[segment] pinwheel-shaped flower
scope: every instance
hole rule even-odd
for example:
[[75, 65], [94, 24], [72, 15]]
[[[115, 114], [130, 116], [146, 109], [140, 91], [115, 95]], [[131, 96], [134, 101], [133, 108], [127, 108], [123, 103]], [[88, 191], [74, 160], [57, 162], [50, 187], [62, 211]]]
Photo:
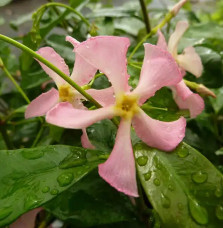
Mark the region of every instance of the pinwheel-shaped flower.
[[134, 157], [131, 142], [130, 132], [132, 124], [138, 136], [148, 145], [162, 150], [169, 151], [174, 149], [184, 137], [186, 121], [183, 117], [174, 122], [164, 122], [150, 118], [140, 107], [147, 99], [154, 95], [157, 90], [164, 86], [169, 86], [177, 84], [182, 78], [178, 66], [170, 54], [166, 51], [156, 46], [149, 44], [145, 44], [145, 56], [138, 85], [132, 92], [128, 84], [128, 79], [126, 59], [126, 54], [129, 44], [129, 39], [122, 37], [116, 37], [102, 36], [89, 39], [76, 46], [75, 51], [77, 53], [90, 64], [105, 74], [111, 82], [114, 89], [116, 101], [113, 105], [95, 110], [86, 110], [76, 109], [69, 103], [63, 103], [59, 104], [47, 114], [46, 118], [47, 122], [60, 126], [68, 128], [85, 128], [100, 120], [117, 116], [121, 117], [114, 147], [108, 159], [105, 163], [99, 165], [99, 173], [101, 177], [118, 190], [132, 196], [138, 196], [136, 180]]
[[[160, 30], [158, 33], [159, 37], [157, 45], [166, 50], [170, 52], [177, 62], [184, 77], [186, 71], [190, 72], [197, 77], [201, 76], [203, 68], [201, 60], [199, 55], [198, 55], [193, 47], [189, 47], [185, 48], [182, 54], [178, 55], [177, 49], [180, 40], [184, 33], [187, 29], [189, 25], [187, 21], [179, 21], [176, 26], [175, 30], [172, 34], [169, 39], [168, 46], [163, 35]], [[202, 98], [197, 94], [193, 93], [185, 84], [183, 80], [175, 86], [171, 87], [173, 91], [173, 95], [176, 102], [180, 109], [189, 109], [191, 117], [195, 117], [203, 111], [204, 107], [204, 102]]]
[[[39, 62], [44, 71], [53, 79], [57, 86], [58, 90], [54, 88], [45, 93], [43, 93], [31, 102], [28, 106], [25, 113], [25, 117], [28, 118], [45, 115], [47, 112], [61, 102], [69, 102], [72, 106], [76, 108], [85, 109], [85, 106], [83, 105], [81, 100], [86, 99], [73, 88], [63, 79], [57, 74], [49, 68], [43, 63]], [[81, 86], [83, 86], [89, 82], [94, 76], [97, 70], [96, 68], [92, 66], [88, 63], [80, 56], [76, 54], [75, 62], [74, 66], [73, 71], [70, 77], [72, 79]], [[48, 47], [43, 47], [36, 52], [63, 71], [66, 75], [70, 75], [68, 66], [66, 64], [63, 58], [58, 54], [52, 48]], [[90, 89], [89, 88], [88, 93], [94, 98], [103, 106], [109, 105], [114, 102], [113, 92], [113, 88], [112, 87], [100, 90]], [[88, 148], [95, 148], [88, 139], [85, 128], [83, 128], [83, 134], [81, 138], [82, 143], [83, 147]], [[79, 42], [69, 36], [65, 39], [75, 46], [79, 44]]]

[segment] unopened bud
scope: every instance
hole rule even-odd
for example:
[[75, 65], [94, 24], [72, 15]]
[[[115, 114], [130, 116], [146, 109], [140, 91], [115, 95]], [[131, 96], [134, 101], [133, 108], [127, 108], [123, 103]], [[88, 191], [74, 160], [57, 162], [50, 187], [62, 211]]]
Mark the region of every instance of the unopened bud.
[[197, 89], [197, 92], [204, 95], [214, 97], [212, 98], [216, 98], [216, 96], [214, 92], [213, 92], [205, 86], [202, 84], [201, 83]]
[[177, 15], [179, 11], [182, 7], [187, 1], [188, 0], [180, 0], [177, 4], [176, 3], [170, 12], [175, 16]]

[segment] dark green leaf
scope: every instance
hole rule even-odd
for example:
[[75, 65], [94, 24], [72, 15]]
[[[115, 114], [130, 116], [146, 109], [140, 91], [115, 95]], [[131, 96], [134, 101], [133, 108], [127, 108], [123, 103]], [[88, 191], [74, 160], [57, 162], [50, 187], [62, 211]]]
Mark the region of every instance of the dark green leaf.
[[4, 150], [0, 151], [1, 168], [0, 177], [0, 186], [1, 190], [0, 195], [0, 227], [10, 223], [22, 214], [32, 209], [40, 206], [58, 195], [80, 179], [97, 166], [100, 161], [100, 155], [104, 155], [100, 152], [76, 147], [58, 145], [56, 146], [50, 146], [27, 149], [12, 150], [10, 151]]
[[217, 97], [215, 98], [209, 97], [211, 98], [209, 98], [212, 105], [214, 109], [216, 114], [220, 112], [222, 110], [223, 106], [223, 87], [217, 89], [213, 89], [214, 94], [215, 93]]
[[223, 226], [223, 207], [222, 203], [223, 197], [223, 178], [221, 173], [203, 156], [197, 151], [185, 143], [181, 143], [174, 152], [163, 152], [156, 149], [150, 148], [144, 144], [137, 144], [135, 147], [135, 155], [139, 177], [147, 196], [154, 208], [158, 213], [163, 223], [165, 228], [171, 227], [172, 228], [193, 228], [206, 227], [211, 228]]
[[114, 223], [124, 221], [132, 221], [137, 220], [136, 216], [134, 213], [134, 207], [131, 203], [130, 199], [113, 188], [108, 185], [103, 179], [101, 179], [97, 173], [97, 170], [96, 170], [85, 177], [66, 191], [53, 200], [46, 204], [44, 207], [60, 219], [68, 223], [73, 225], [73, 227], [87, 227], [92, 226], [97, 227], [100, 225]]

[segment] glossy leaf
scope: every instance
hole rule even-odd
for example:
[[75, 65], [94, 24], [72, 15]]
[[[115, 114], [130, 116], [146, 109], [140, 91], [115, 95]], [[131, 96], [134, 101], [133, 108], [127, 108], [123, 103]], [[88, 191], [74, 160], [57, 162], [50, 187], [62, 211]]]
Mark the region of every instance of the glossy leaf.
[[177, 149], [169, 153], [160, 151], [156, 149], [150, 148], [144, 144], [137, 144], [135, 147], [135, 155], [139, 176], [145, 192], [151, 203], [159, 215], [163, 223], [165, 228], [173, 227], [176, 228], [197, 228], [204, 227], [211, 228], [223, 226], [223, 207], [222, 203], [223, 195], [223, 176], [208, 160], [197, 151], [185, 143], [181, 143]]
[[79, 180], [97, 166], [100, 162], [101, 156], [103, 153], [96, 151], [75, 147], [58, 145], [54, 146], [38, 147], [37, 148], [13, 150], [9, 151], [5, 150], [0, 151], [1, 168], [0, 177], [0, 227], [10, 223], [22, 214], [32, 209], [40, 206], [58, 195]]
[[74, 227], [97, 227], [106, 224], [115, 223], [123, 221], [127, 221], [131, 222], [135, 221], [140, 224], [134, 212], [135, 207], [127, 196], [118, 192], [103, 180], [99, 176], [96, 169], [95, 171], [91, 173], [56, 198], [45, 205], [45, 208], [55, 215], [58, 218], [70, 224]]

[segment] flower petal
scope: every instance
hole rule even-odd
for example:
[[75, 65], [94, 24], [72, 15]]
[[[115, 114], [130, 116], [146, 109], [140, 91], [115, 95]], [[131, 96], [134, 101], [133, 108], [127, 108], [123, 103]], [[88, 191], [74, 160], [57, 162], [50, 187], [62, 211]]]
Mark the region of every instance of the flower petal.
[[47, 113], [46, 118], [47, 122], [61, 127], [75, 129], [82, 129], [87, 127], [94, 123], [103, 119], [109, 118], [109, 119], [113, 117], [114, 115], [114, 111], [113, 107], [109, 106], [111, 107], [102, 108], [95, 110], [89, 110], [75, 109], [71, 104], [67, 102], [64, 102], [57, 105]]
[[95, 149], [95, 146], [91, 144], [91, 143], [88, 137], [86, 130], [86, 128], [84, 128], [82, 129], [83, 133], [81, 137], [81, 142], [83, 147], [89, 149]]
[[185, 135], [186, 122], [185, 118], [181, 117], [181, 118], [175, 121], [171, 122], [164, 122], [157, 120], [153, 119], [141, 110], [140, 111], [133, 119], [133, 125], [137, 135], [140, 138], [148, 145], [165, 151], [170, 151], [172, 150], [181, 142]]
[[182, 78], [179, 68], [177, 64], [173, 58], [170, 53], [154, 45], [149, 44], [145, 44], [145, 55], [143, 64], [140, 77], [139, 82], [136, 89], [132, 92], [138, 94], [141, 98], [140, 103], [142, 103], [150, 97], [154, 95], [156, 91], [164, 86], [168, 86], [173, 85], [178, 83]]
[[168, 45], [168, 49], [169, 51], [174, 57], [175, 59], [177, 56], [177, 50], [178, 44], [181, 38], [187, 29], [189, 25], [187, 21], [179, 21], [176, 25], [175, 31], [172, 34], [169, 39]]
[[93, 37], [83, 42], [75, 48], [75, 52], [82, 56], [83, 58], [106, 75], [111, 82], [114, 88], [116, 94], [124, 91], [129, 92], [128, 80], [127, 65], [126, 54], [129, 44], [129, 39], [124, 37], [106, 36], [99, 36], [97, 37]]
[[175, 101], [181, 110], [182, 109], [189, 109], [191, 118], [194, 118], [201, 113], [204, 109], [204, 101], [199, 95], [192, 92], [185, 84], [182, 79], [182, 81], [174, 87], [170, 87], [173, 91], [173, 96]]
[[200, 56], [198, 55], [193, 47], [187, 47], [186, 49], [185, 47], [183, 54], [177, 56], [177, 59], [180, 66], [181, 67], [185, 70], [191, 73], [197, 77], [199, 77], [202, 75], [203, 67]]
[[136, 179], [136, 174], [134, 157], [131, 142], [130, 132], [131, 126], [131, 122], [126, 120], [122, 119], [119, 126], [114, 147], [109, 157], [105, 163], [99, 165], [99, 175], [111, 185], [119, 191], [131, 196], [137, 197], [138, 195]]
[[115, 104], [114, 90], [113, 87], [109, 87], [109, 88], [98, 90], [94, 89], [90, 89], [86, 91], [88, 93], [104, 107], [109, 106]]
[[165, 38], [163, 34], [159, 29], [158, 31], [157, 34], [158, 32], [158, 37], [157, 46], [165, 50], [167, 50], [168, 49], [167, 44]]
[[43, 209], [41, 208], [37, 208], [35, 209], [30, 211], [24, 214], [20, 217], [13, 223], [8, 227], [12, 228], [34, 228], [35, 226], [35, 222], [37, 214]]
[[[94, 67], [86, 61], [77, 53], [75, 55], [75, 61], [73, 71], [71, 75], [71, 79], [75, 81], [78, 85], [82, 86], [88, 83], [94, 76], [97, 70], [98, 69]], [[67, 36], [65, 41], [69, 41], [74, 47], [74, 51], [80, 43], [75, 39], [69, 36]]]
[[[38, 50], [37, 53], [46, 59], [58, 68], [67, 75], [69, 76], [70, 75], [68, 66], [66, 64], [63, 58], [57, 53], [56, 53], [54, 49], [50, 47], [43, 47]], [[59, 75], [49, 68], [44, 64], [37, 60], [45, 72], [54, 80], [57, 85], [57, 87], [62, 84], [66, 83]]]
[[28, 106], [25, 112], [25, 118], [29, 118], [33, 117], [42, 116], [44, 115], [58, 103], [59, 99], [59, 95], [58, 91], [54, 88], [52, 88], [52, 89], [45, 93], [43, 93], [32, 101]]

